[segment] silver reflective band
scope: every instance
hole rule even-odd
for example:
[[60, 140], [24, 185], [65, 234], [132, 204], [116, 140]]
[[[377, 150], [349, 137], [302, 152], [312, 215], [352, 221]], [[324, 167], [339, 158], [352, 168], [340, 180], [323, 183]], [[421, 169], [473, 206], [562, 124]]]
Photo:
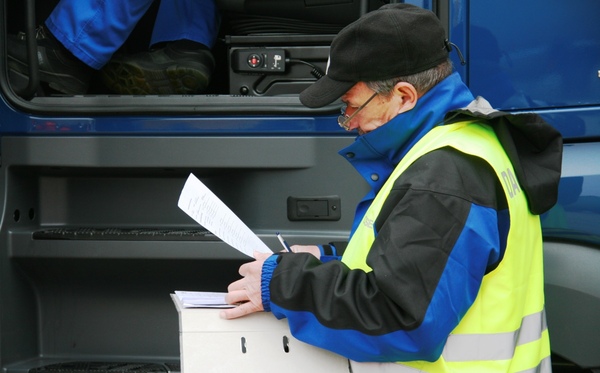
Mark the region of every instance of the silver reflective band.
[[551, 360], [550, 356], [541, 361], [539, 365], [537, 367], [519, 372], [516, 373], [551, 373], [552, 371]]
[[[526, 316], [522, 319], [521, 327], [517, 330], [512, 332], [489, 334], [453, 334], [449, 336], [443, 351], [442, 356], [447, 363], [474, 363], [482, 361], [509, 360], [513, 358], [514, 352], [517, 346], [541, 339], [542, 333], [547, 329], [545, 311], [543, 310], [537, 313]], [[423, 372], [423, 370], [410, 367], [396, 363], [361, 363], [350, 361], [353, 373], [414, 373]], [[535, 367], [518, 373], [551, 373], [551, 358], [545, 358]]]
[[511, 359], [517, 346], [540, 339], [543, 331], [547, 329], [546, 323], [545, 312], [541, 311], [524, 317], [520, 328], [512, 332], [489, 334], [451, 334], [448, 339], [444, 348], [442, 355], [445, 360], [449, 362], [474, 361], [485, 360], [502, 360]]
[[[423, 373], [423, 370], [410, 367], [401, 364], [393, 363], [358, 363], [350, 360], [351, 373]], [[539, 365], [531, 369], [515, 373], [552, 373], [551, 358], [547, 357], [542, 360]]]

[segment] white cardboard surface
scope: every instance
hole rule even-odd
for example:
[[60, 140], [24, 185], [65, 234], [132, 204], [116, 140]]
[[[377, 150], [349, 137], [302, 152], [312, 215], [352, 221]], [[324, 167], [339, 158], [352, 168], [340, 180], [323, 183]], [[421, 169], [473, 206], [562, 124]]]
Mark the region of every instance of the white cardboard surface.
[[257, 313], [234, 320], [224, 320], [219, 317], [219, 309], [184, 308], [177, 297], [171, 296], [179, 314], [181, 365], [182, 373], [231, 372], [282, 372], [286, 373], [349, 372], [347, 359], [322, 349], [304, 343], [291, 336], [286, 320], [278, 320], [269, 313]]

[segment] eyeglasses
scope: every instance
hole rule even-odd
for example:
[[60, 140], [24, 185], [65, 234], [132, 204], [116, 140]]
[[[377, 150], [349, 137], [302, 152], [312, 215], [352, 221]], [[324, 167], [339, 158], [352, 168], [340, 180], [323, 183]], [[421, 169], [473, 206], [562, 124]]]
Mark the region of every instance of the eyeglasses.
[[349, 124], [352, 119], [353, 118], [374, 98], [378, 95], [378, 92], [376, 92], [353, 113], [349, 117], [346, 113], [347, 105], [342, 108], [340, 117], [339, 115], [338, 117], [338, 125], [343, 128], [347, 131], [351, 131]]

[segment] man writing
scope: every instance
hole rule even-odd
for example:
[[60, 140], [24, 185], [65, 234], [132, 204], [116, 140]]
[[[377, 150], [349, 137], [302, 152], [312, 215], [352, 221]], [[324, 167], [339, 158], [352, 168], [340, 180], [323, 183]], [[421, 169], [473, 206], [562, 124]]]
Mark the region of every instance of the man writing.
[[222, 312], [225, 318], [237, 318], [256, 311], [270, 311], [278, 318], [287, 318], [294, 337], [351, 359], [352, 372], [373, 371], [398, 372], [437, 372], [464, 371], [493, 372], [550, 371], [550, 349], [544, 311], [542, 243], [539, 215], [555, 204], [560, 173], [562, 144], [560, 134], [534, 114], [513, 115], [495, 111], [481, 98], [475, 99], [453, 68], [447, 56], [451, 48], [440, 23], [433, 13], [408, 4], [391, 4], [369, 13], [342, 30], [332, 42], [327, 74], [301, 94], [300, 99], [308, 107], [322, 107], [340, 98], [347, 105], [339, 120], [340, 126], [360, 133], [355, 142], [340, 152], [371, 185], [371, 192], [358, 204], [348, 246], [293, 246], [294, 253], [256, 256], [256, 260], [239, 268], [243, 278], [229, 285], [227, 301], [243, 305]]

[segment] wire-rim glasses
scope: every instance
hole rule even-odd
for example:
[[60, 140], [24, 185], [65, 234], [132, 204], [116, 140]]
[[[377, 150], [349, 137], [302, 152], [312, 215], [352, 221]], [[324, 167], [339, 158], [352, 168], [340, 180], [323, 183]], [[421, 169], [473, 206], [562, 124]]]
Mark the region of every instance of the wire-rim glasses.
[[350, 116], [346, 115], [347, 104], [341, 110], [341, 115], [338, 116], [338, 124], [339, 126], [347, 131], [351, 131], [351, 128], [349, 126], [350, 121], [376, 96], [378, 95], [378, 92], [375, 92], [369, 99], [360, 106], [359, 106], [357, 110]]

